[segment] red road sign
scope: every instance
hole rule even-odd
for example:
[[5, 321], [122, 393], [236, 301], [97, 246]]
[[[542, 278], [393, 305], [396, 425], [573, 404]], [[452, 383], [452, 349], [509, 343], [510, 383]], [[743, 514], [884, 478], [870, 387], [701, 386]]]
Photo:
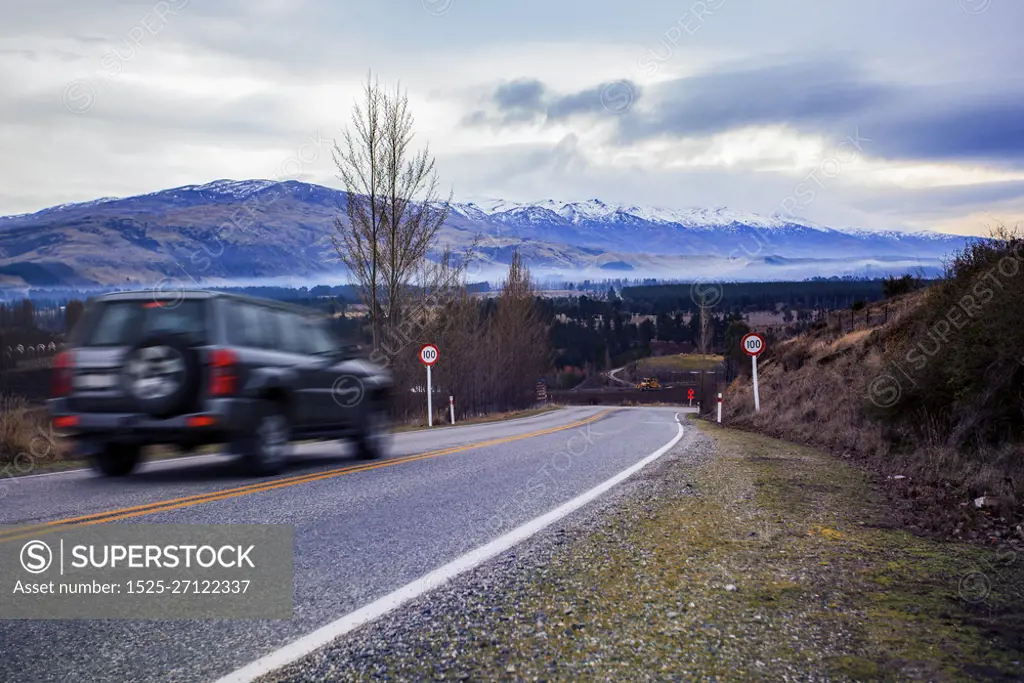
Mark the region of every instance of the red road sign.
[[420, 349], [419, 357], [422, 363], [427, 366], [431, 366], [436, 363], [439, 357], [438, 348], [432, 344], [426, 344]]
[[687, 393], [688, 399], [691, 400], [693, 399], [695, 394], [694, 389], [690, 388]]
[[742, 350], [749, 356], [756, 357], [760, 355], [765, 350], [765, 340], [760, 334], [754, 333], [749, 333], [742, 338], [741, 343]]

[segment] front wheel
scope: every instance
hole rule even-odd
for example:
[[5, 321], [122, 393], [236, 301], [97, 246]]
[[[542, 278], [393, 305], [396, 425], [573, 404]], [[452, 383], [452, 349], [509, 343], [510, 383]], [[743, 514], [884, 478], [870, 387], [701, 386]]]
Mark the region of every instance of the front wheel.
[[94, 471], [106, 477], [124, 477], [132, 473], [141, 459], [141, 447], [137, 445], [123, 444], [108, 444], [103, 446], [91, 456], [91, 464]]
[[357, 437], [357, 448], [359, 458], [367, 460], [375, 460], [385, 457], [389, 452], [392, 437], [390, 419], [385, 406], [374, 406], [366, 417]]
[[269, 401], [258, 406], [255, 428], [236, 442], [235, 449], [242, 457], [245, 463], [252, 473], [261, 476], [277, 474], [282, 470], [290, 451], [290, 428], [283, 404]]

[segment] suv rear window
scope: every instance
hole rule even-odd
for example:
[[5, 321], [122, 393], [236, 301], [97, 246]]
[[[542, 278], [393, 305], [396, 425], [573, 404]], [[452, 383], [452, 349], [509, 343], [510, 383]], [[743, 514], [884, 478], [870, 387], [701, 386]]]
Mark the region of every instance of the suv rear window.
[[81, 346], [93, 347], [106, 346], [129, 346], [154, 333], [187, 333], [196, 344], [207, 343], [206, 300], [186, 300], [176, 303], [163, 304], [148, 300], [137, 300], [100, 302], [78, 341]]

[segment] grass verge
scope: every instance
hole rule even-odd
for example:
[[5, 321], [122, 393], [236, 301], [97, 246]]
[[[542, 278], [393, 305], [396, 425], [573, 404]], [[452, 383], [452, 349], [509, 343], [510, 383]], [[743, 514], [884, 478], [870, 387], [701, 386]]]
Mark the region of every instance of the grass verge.
[[56, 465], [65, 461], [68, 451], [68, 444], [60, 435], [53, 432], [48, 422], [46, 412], [18, 396], [0, 395], [0, 477], [16, 476], [34, 473], [44, 468]]
[[652, 357], [645, 358], [639, 361], [638, 368], [639, 374], [652, 371], [691, 371], [714, 370], [725, 360], [724, 356], [716, 355], [684, 354]]
[[710, 559], [733, 573], [742, 589], [729, 597], [738, 611], [800, 622], [800, 643], [819, 642], [819, 649], [765, 635], [775, 656], [813, 663], [834, 677], [858, 680], [1020, 681], [1024, 672], [1024, 573], [1019, 542], [988, 548], [915, 536], [894, 526], [886, 498], [859, 469], [842, 463], [821, 451], [753, 434], [726, 430], [703, 422], [699, 427], [717, 440], [720, 457], [703, 471], [700, 482], [716, 522], [702, 525], [693, 541], [708, 548]]

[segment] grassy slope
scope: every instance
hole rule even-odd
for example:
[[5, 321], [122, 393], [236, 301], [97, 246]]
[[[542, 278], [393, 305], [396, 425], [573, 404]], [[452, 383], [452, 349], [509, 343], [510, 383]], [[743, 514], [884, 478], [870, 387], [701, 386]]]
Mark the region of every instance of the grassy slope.
[[[759, 365], [760, 413], [754, 413], [751, 379], [740, 377], [724, 393], [723, 424], [824, 448], [839, 457], [856, 459], [883, 476], [903, 475], [906, 479], [889, 480], [889, 488], [900, 510], [902, 522], [915, 530], [975, 538], [1000, 533], [990, 527], [1001, 515], [1011, 530], [1019, 521], [1019, 509], [1013, 510], [1012, 495], [1003, 485], [1006, 475], [1024, 482], [1022, 463], [999, 462], [996, 456], [986, 460], [964, 457], [959, 451], [934, 444], [919, 444], [912, 448], [897, 449], [893, 445], [893, 436], [877, 418], [878, 407], [871, 403], [872, 381], [892, 371], [884, 366], [884, 349], [893, 331], [921, 304], [924, 294], [914, 294], [891, 303], [892, 313], [889, 322], [842, 333], [832, 329], [817, 330], [778, 345]], [[980, 495], [999, 496], [1008, 494], [1009, 507], [977, 514], [969, 502]]]
[[639, 371], [641, 375], [645, 372], [654, 371], [688, 371], [713, 370], [724, 360], [724, 356], [692, 354], [677, 354], [665, 356], [644, 358], [639, 363]]

